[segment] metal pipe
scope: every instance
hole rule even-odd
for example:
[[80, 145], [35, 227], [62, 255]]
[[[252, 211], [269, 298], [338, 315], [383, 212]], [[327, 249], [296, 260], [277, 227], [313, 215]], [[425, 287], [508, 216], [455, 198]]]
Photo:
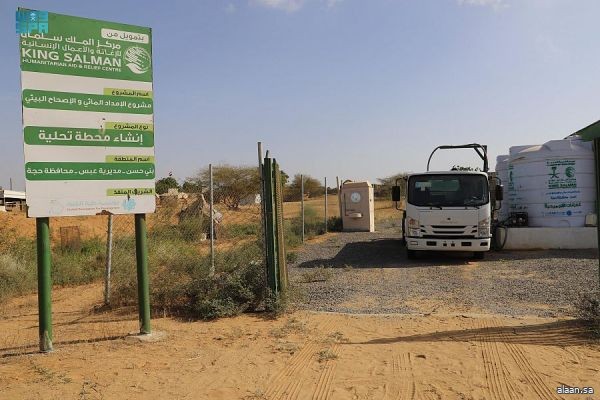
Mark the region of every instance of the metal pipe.
[[302, 174], [300, 175], [301, 179], [301, 219], [302, 231], [301, 235], [302, 241], [304, 244], [305, 238], [305, 220], [304, 199], [304, 179]]
[[214, 239], [215, 234], [214, 229], [214, 201], [213, 178], [213, 173], [212, 164], [209, 164], [209, 182], [210, 204], [210, 251], [211, 259], [210, 276], [214, 275], [215, 271], [215, 262]]
[[49, 218], [36, 218], [37, 248], [38, 293], [39, 327], [39, 347], [41, 352], [49, 352], [53, 350], [52, 310], [51, 299], [51, 290], [52, 286], [51, 277], [51, 252], [49, 222]]
[[113, 215], [109, 213], [108, 218], [107, 237], [106, 260], [105, 276], [104, 305], [110, 305], [111, 279], [112, 258], [113, 236]]
[[145, 214], [135, 214], [136, 257], [137, 267], [138, 301], [138, 306], [140, 329], [140, 334], [151, 334], [151, 329], [150, 302], [149, 295], [148, 257], [147, 248], [147, 234]]

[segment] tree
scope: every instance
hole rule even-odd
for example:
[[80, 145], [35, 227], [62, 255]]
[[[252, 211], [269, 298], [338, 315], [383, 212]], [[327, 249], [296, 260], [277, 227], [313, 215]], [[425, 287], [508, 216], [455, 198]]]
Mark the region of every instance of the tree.
[[162, 178], [156, 181], [156, 193], [159, 194], [163, 194], [167, 193], [169, 189], [173, 189], [175, 188], [179, 189], [179, 185], [176, 179], [172, 177], [168, 177]]
[[[287, 201], [298, 201], [301, 199], [302, 185], [302, 174], [296, 174], [293, 178], [291, 183], [286, 187], [284, 199]], [[318, 180], [307, 175], [304, 175], [304, 192], [305, 196], [310, 197], [316, 197], [324, 194], [324, 188]]]
[[[240, 204], [242, 200], [260, 193], [260, 180], [257, 168], [253, 166], [234, 166], [226, 164], [213, 166], [213, 189], [214, 201], [222, 203], [230, 209], [235, 210], [239, 209]], [[205, 188], [209, 188], [209, 169], [204, 167], [193, 180]]]
[[405, 198], [406, 192], [405, 178], [408, 174], [403, 172], [383, 178], [378, 178], [379, 183], [375, 185], [374, 190], [374, 196], [380, 198], [386, 198], [391, 199], [391, 190], [392, 186], [398, 185], [400, 186], [401, 196]]
[[289, 175], [282, 170], [280, 170], [281, 181], [283, 186], [287, 185], [289, 180]]
[[202, 193], [203, 189], [203, 186], [201, 181], [196, 178], [186, 178], [182, 186], [182, 191], [185, 193]]

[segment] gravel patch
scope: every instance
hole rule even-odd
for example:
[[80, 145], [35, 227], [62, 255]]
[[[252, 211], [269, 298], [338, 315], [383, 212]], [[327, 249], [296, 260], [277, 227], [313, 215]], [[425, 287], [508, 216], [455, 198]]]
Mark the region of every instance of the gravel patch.
[[598, 289], [598, 252], [593, 250], [505, 251], [487, 253], [485, 260], [473, 261], [468, 253], [442, 253], [426, 254], [416, 260], [408, 260], [400, 240], [401, 236], [393, 226], [381, 226], [376, 233], [338, 233], [320, 243], [307, 244], [299, 251], [296, 262], [289, 266], [289, 276], [293, 285], [300, 288], [301, 298], [299, 306], [306, 309], [335, 312], [376, 314], [383, 313], [490, 313], [514, 316], [528, 315], [544, 317], [568, 316], [573, 312], [573, 305], [581, 294]]

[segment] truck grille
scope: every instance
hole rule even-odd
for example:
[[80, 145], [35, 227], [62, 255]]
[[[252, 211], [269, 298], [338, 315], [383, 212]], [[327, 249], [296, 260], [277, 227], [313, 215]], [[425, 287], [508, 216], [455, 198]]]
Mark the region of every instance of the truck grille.
[[475, 238], [478, 229], [477, 225], [421, 225], [420, 228], [422, 237], [427, 238], [454, 238], [458, 239], [463, 238]]

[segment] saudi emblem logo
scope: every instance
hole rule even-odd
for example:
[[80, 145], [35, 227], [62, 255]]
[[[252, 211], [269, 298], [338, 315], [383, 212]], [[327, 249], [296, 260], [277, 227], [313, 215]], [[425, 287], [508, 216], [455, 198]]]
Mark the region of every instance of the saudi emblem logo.
[[565, 171], [565, 175], [569, 178], [573, 178], [575, 175], [575, 168], [573, 167], [567, 167]]
[[151, 66], [151, 57], [148, 51], [143, 48], [137, 46], [133, 46], [128, 48], [125, 52], [124, 57], [127, 66], [133, 73], [137, 74], [141, 74], [145, 73], [149, 71]]

